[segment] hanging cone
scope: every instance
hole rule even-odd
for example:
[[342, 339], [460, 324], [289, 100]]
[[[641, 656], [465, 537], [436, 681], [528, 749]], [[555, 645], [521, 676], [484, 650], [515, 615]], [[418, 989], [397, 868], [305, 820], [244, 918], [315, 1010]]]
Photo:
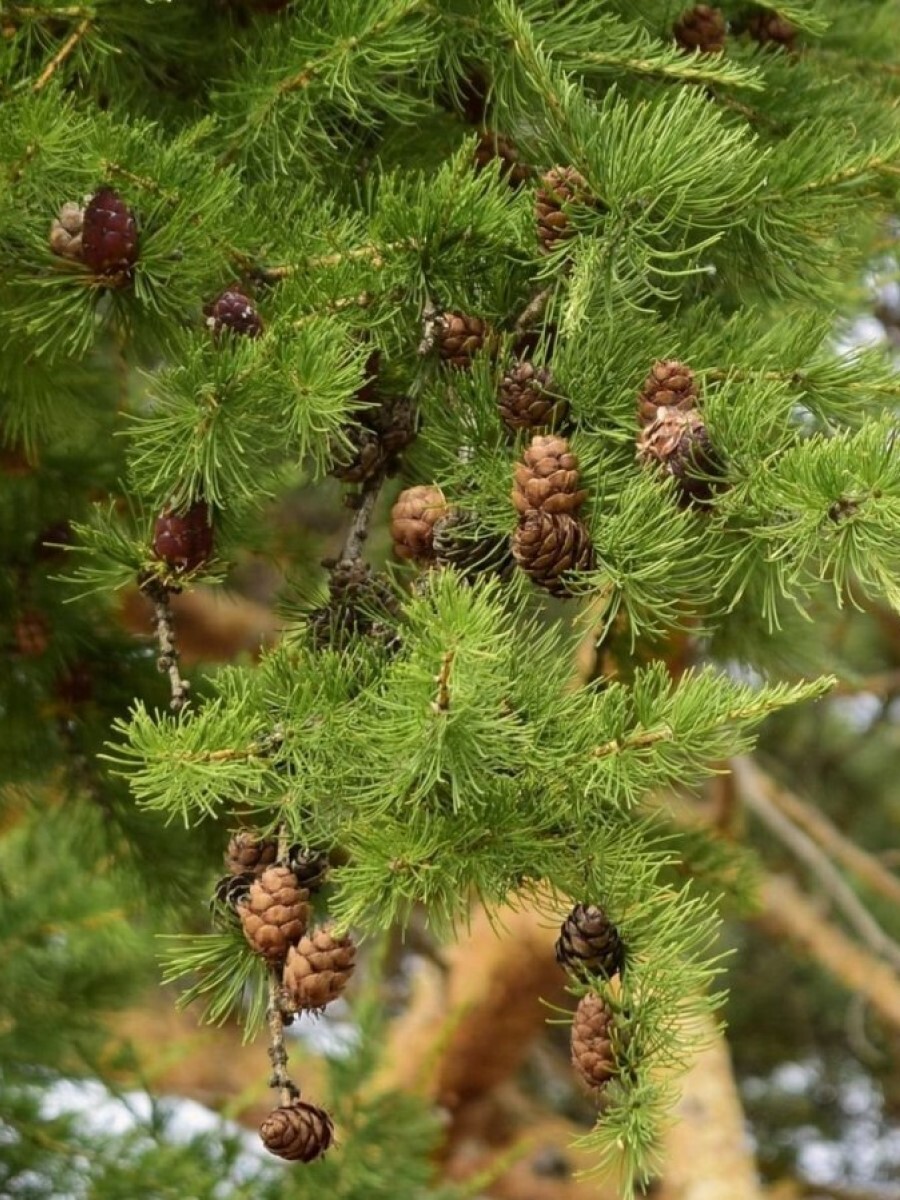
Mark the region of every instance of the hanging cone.
[[677, 360], [658, 360], [653, 366], [642, 387], [638, 402], [639, 418], [642, 424], [648, 424], [657, 418], [659, 409], [665, 407], [675, 407], [683, 410], [696, 407], [698, 395], [694, 374], [688, 366]]
[[642, 465], [656, 468], [672, 476], [677, 482], [680, 502], [685, 505], [708, 505], [723, 486], [724, 464], [712, 445], [704, 421], [696, 409], [683, 410], [667, 408], [658, 410], [658, 416], [638, 435], [637, 456]]
[[535, 196], [535, 216], [540, 252], [549, 253], [563, 241], [573, 236], [576, 232], [570, 221], [569, 211], [572, 207], [589, 205], [595, 202], [584, 177], [572, 167], [558, 165], [553, 167], [542, 176]]
[[229, 841], [225, 856], [225, 865], [232, 874], [237, 875], [249, 872], [257, 875], [274, 863], [277, 857], [277, 841], [272, 838], [262, 838], [255, 831], [243, 829], [232, 835]]
[[590, 1090], [602, 1088], [617, 1072], [612, 1039], [614, 1016], [612, 1009], [602, 998], [594, 994], [587, 994], [580, 1001], [574, 1016], [571, 1033], [571, 1049], [573, 1066]]
[[552, 372], [548, 366], [534, 364], [525, 358], [512, 364], [501, 380], [498, 397], [498, 411], [505, 425], [512, 430], [544, 428], [557, 428], [562, 425], [568, 415], [569, 401], [555, 390]]
[[625, 959], [625, 950], [617, 929], [599, 906], [579, 904], [574, 907], [561, 925], [560, 936], [556, 943], [556, 958], [561, 965], [576, 972], [584, 971], [610, 978], [622, 970]]
[[435, 524], [450, 511], [441, 489], [430, 485], [419, 485], [402, 491], [391, 511], [391, 533], [395, 555], [400, 559], [427, 562], [433, 558], [433, 537]]
[[260, 1127], [260, 1136], [265, 1148], [274, 1155], [290, 1161], [310, 1163], [324, 1155], [331, 1146], [334, 1139], [334, 1128], [330, 1116], [322, 1109], [298, 1099], [289, 1104], [277, 1107], [265, 1118]]
[[329, 929], [322, 928], [303, 938], [289, 950], [283, 973], [284, 988], [292, 1007], [298, 1010], [319, 1010], [340, 996], [346, 987], [355, 966], [356, 946], [350, 937], [335, 938]]

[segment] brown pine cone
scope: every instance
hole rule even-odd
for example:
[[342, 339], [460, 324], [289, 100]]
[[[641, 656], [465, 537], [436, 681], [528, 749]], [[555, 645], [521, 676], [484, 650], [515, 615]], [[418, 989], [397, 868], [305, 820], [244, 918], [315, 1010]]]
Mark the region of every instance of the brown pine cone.
[[260, 1136], [265, 1147], [273, 1154], [286, 1160], [310, 1163], [324, 1155], [333, 1143], [334, 1129], [332, 1120], [325, 1111], [297, 1098], [291, 1104], [278, 1106], [265, 1118], [260, 1127]]
[[274, 863], [277, 857], [277, 841], [272, 838], [261, 838], [254, 830], [242, 829], [231, 836], [225, 855], [225, 866], [234, 876], [249, 872], [258, 875]]
[[558, 597], [569, 597], [572, 593], [564, 577], [568, 571], [589, 571], [594, 565], [593, 546], [588, 529], [582, 522], [567, 513], [551, 513], [544, 510], [531, 510], [522, 517], [513, 538], [513, 554], [519, 567], [539, 586]]
[[207, 504], [202, 500], [196, 500], [183, 514], [169, 510], [160, 515], [155, 524], [152, 549], [155, 556], [165, 562], [172, 571], [182, 573], [195, 570], [207, 562], [213, 552], [213, 529]]
[[611, 978], [623, 969], [625, 958], [625, 949], [617, 929], [599, 906], [579, 904], [574, 907], [561, 925], [560, 936], [556, 943], [556, 957], [559, 964], [571, 970], [585, 971]]
[[296, 944], [305, 933], [309, 916], [309, 892], [300, 886], [293, 872], [288, 867], [272, 866], [265, 869], [251, 886], [246, 902], [238, 908], [245, 936], [254, 951], [272, 963], [282, 962], [290, 946]]
[[105, 187], [98, 190], [86, 204], [83, 215], [82, 238], [82, 259], [94, 274], [102, 277], [109, 286], [122, 287], [131, 281], [132, 269], [137, 261], [139, 252], [137, 224], [133, 213], [118, 193], [111, 188]]
[[727, 24], [722, 10], [707, 4], [699, 4], [683, 13], [675, 25], [673, 30], [675, 41], [680, 47], [688, 52], [698, 50], [706, 54], [720, 53], [724, 50], [727, 34]]
[[20, 656], [28, 658], [36, 658], [42, 656], [48, 648], [50, 639], [50, 627], [45, 617], [34, 609], [23, 612], [16, 622], [13, 630], [15, 650]]
[[508, 578], [514, 566], [509, 535], [491, 535], [479, 530], [477, 521], [472, 514], [458, 510], [452, 510], [434, 525], [433, 546], [434, 559], [438, 566], [454, 568], [464, 580], [470, 583], [487, 574], [493, 574], [502, 579]]
[[475, 171], [481, 172], [494, 162], [499, 161], [501, 178], [505, 178], [511, 187], [518, 187], [531, 177], [533, 171], [527, 164], [520, 162], [520, 154], [514, 143], [503, 135], [490, 130], [485, 130], [481, 134], [474, 153]]
[[641, 464], [663, 470], [677, 480], [680, 503], [684, 505], [708, 505], [723, 485], [724, 464], [712, 445], [702, 416], [695, 408], [684, 411], [676, 408], [660, 409], [657, 418], [643, 429], [638, 438], [637, 457]]
[[492, 344], [493, 334], [488, 324], [481, 318], [457, 312], [443, 312], [435, 320], [435, 339], [440, 358], [450, 366], [456, 369], [468, 369], [472, 364], [473, 356], [479, 351]]
[[574, 236], [575, 230], [570, 223], [568, 210], [573, 206], [582, 206], [594, 203], [587, 182], [581, 174], [571, 166], [556, 165], [543, 175], [538, 186], [535, 199], [535, 214], [540, 252], [549, 253], [562, 241]]
[[49, 242], [51, 250], [55, 255], [77, 261], [82, 261], [82, 238], [84, 215], [84, 210], [77, 202], [69, 201], [62, 205], [58, 215], [52, 223]]
[[391, 533], [395, 555], [400, 559], [427, 562], [433, 558], [433, 537], [435, 524], [450, 511], [440, 488], [429, 485], [419, 485], [402, 491], [391, 511]]
[[594, 994], [587, 994], [580, 1001], [574, 1015], [571, 1033], [571, 1049], [573, 1066], [589, 1088], [593, 1090], [601, 1088], [617, 1073], [612, 1036], [614, 1017], [612, 1009], [602, 998]]
[[535, 366], [527, 359], [514, 362], [501, 379], [498, 398], [498, 407], [501, 418], [506, 426], [513, 431], [528, 428], [557, 428], [565, 421], [569, 410], [569, 401], [554, 391], [553, 376], [548, 366]]
[[656, 420], [659, 408], [674, 407], [687, 410], [696, 407], [698, 393], [694, 376], [690, 367], [677, 360], [658, 360], [653, 366], [642, 387], [638, 403], [640, 420], [644, 425]]
[[523, 461], [515, 466], [512, 500], [519, 514], [525, 515], [531, 510], [541, 509], [549, 513], [574, 513], [585, 502], [588, 492], [579, 488], [580, 477], [578, 459], [571, 451], [567, 439], [555, 435], [536, 435], [524, 453]]
[[798, 31], [794, 25], [775, 11], [765, 9], [752, 15], [749, 20], [746, 27], [751, 36], [761, 45], [775, 47], [780, 46], [789, 52], [794, 49]]
[[298, 845], [292, 845], [288, 853], [288, 864], [301, 886], [312, 894], [318, 892], [325, 883], [329, 869], [329, 857], [326, 852], [308, 848]]
[[344, 429], [346, 442], [335, 445], [334, 460], [330, 473], [341, 481], [349, 483], [360, 483], [373, 478], [383, 470], [387, 456], [378, 433], [364, 423]]
[[300, 942], [289, 950], [283, 973], [284, 988], [291, 1005], [298, 1010], [320, 1010], [343, 993], [355, 966], [356, 948], [350, 937], [335, 938], [328, 928], [321, 928], [302, 938]]
[[257, 338], [262, 334], [264, 326], [261, 318], [252, 300], [236, 286], [223, 291], [207, 309], [207, 325], [218, 338], [224, 333]]

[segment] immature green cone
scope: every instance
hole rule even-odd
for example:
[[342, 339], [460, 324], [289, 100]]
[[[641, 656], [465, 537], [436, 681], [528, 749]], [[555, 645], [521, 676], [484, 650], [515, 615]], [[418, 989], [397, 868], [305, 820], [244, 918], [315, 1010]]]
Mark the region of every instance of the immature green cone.
[[225, 865], [230, 872], [235, 875], [251, 872], [257, 875], [274, 863], [277, 857], [277, 840], [270, 838], [262, 838], [255, 831], [243, 829], [232, 835], [229, 841], [225, 857]]
[[727, 25], [724, 15], [720, 9], [706, 4], [699, 4], [683, 13], [675, 25], [673, 31], [676, 43], [686, 51], [699, 51], [706, 54], [721, 53], [724, 49], [727, 36]]
[[694, 375], [690, 367], [677, 360], [660, 360], [655, 362], [642, 387], [638, 403], [639, 418], [642, 424], [648, 424], [656, 419], [660, 408], [673, 407], [685, 410], [695, 408], [697, 403], [698, 393]]
[[350, 937], [335, 938], [329, 929], [321, 928], [303, 937], [297, 945], [290, 948], [283, 972], [283, 985], [290, 1004], [295, 1010], [319, 1010], [339, 997], [346, 988], [355, 966], [356, 946]]
[[291, 1104], [278, 1106], [267, 1116], [260, 1126], [260, 1137], [267, 1150], [279, 1157], [291, 1161], [310, 1163], [324, 1155], [331, 1146], [334, 1139], [334, 1129], [332, 1120], [324, 1110], [297, 1098]]
[[466, 581], [471, 582], [484, 575], [493, 574], [505, 579], [509, 576], [514, 566], [509, 536], [478, 533], [476, 520], [472, 514], [455, 510], [438, 520], [433, 528], [433, 550], [435, 562], [441, 567], [453, 567]]
[[533, 438], [520, 463], [515, 467], [512, 500], [518, 512], [523, 515], [532, 510], [540, 509], [548, 513], [575, 513], [587, 498], [587, 491], [579, 488], [580, 476], [578, 458], [571, 452], [567, 439], [554, 435], [538, 435]]
[[471, 366], [474, 355], [487, 346], [492, 344], [493, 334], [487, 322], [479, 317], [457, 312], [444, 312], [437, 317], [435, 323], [435, 338], [440, 358], [448, 365], [457, 369], [467, 369]]
[[625, 959], [625, 949], [617, 929], [599, 906], [578, 904], [571, 911], [561, 926], [560, 935], [556, 943], [556, 958], [561, 965], [576, 972], [586, 972], [610, 978], [623, 970]]
[[553, 513], [542, 510], [531, 510], [522, 517], [513, 538], [513, 553], [519, 567], [539, 586], [558, 597], [565, 597], [573, 594], [565, 577], [569, 572], [590, 570], [594, 564], [594, 551], [589, 532], [583, 523], [567, 513]]
[[549, 253], [563, 241], [573, 236], [576, 231], [570, 222], [569, 214], [572, 207], [593, 203], [587, 181], [574, 167], [558, 165], [553, 167], [542, 176], [535, 197], [535, 217], [540, 252]]
[[433, 560], [434, 554], [433, 544], [434, 528], [437, 522], [450, 511], [441, 489], [430, 485], [419, 485], [402, 491], [391, 511], [391, 533], [395, 555], [400, 559], [424, 562]]
[[660, 470], [676, 479], [681, 503], [685, 505], [707, 506], [723, 485], [724, 464], [711, 443], [708, 431], [700, 413], [696, 409], [661, 408], [656, 418], [641, 431], [637, 445], [637, 456], [642, 465]]
[[266, 869], [251, 886], [246, 901], [237, 907], [245, 936], [254, 951], [272, 963], [283, 962], [290, 946], [297, 943], [305, 932], [309, 917], [309, 892], [300, 886], [296, 877], [288, 867], [273, 866]]
[[571, 1052], [573, 1066], [590, 1090], [600, 1089], [614, 1077], [617, 1072], [612, 1039], [614, 1016], [612, 1009], [602, 998], [594, 994], [587, 994], [581, 999], [575, 1012], [571, 1032]]
[[556, 391], [551, 370], [547, 366], [537, 365], [526, 359], [514, 362], [508, 369], [501, 380], [497, 402], [500, 416], [506, 426], [514, 432], [521, 429], [556, 428], [562, 425], [568, 414], [570, 402]]

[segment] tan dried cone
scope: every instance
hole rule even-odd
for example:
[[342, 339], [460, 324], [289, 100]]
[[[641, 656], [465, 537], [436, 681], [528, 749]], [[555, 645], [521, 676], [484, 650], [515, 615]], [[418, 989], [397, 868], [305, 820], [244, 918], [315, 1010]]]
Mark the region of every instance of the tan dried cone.
[[505, 373], [500, 384], [497, 403], [500, 416], [506, 426], [512, 430], [546, 427], [557, 427], [565, 420], [569, 410], [568, 400], [555, 391], [553, 378], [550, 368], [525, 359], [514, 362]]
[[660, 360], [655, 362], [643, 384], [638, 400], [639, 418], [642, 424], [647, 424], [657, 417], [659, 409], [665, 407], [675, 407], [681, 409], [690, 409], [696, 406], [698, 395], [694, 374], [689, 366], [677, 360]]
[[676, 43], [686, 51], [698, 50], [705, 54], [721, 53], [724, 49], [727, 37], [727, 22], [721, 10], [708, 4], [699, 4], [683, 13], [675, 25], [673, 31]]
[[82, 234], [84, 215], [84, 210], [77, 202], [69, 201], [62, 205], [57, 216], [52, 223], [49, 240], [51, 250], [55, 255], [77, 261], [82, 260]]
[[723, 463], [711, 443], [708, 431], [701, 415], [696, 409], [682, 410], [674, 407], [660, 409], [656, 418], [641, 431], [637, 444], [637, 456], [640, 463], [663, 471], [676, 479], [682, 501], [686, 504], [708, 504], [722, 485]]
[[237, 908], [245, 936], [254, 951], [272, 963], [282, 962], [291, 946], [297, 943], [306, 931], [309, 917], [309, 891], [300, 886], [293, 872], [288, 867], [272, 866], [264, 870], [251, 886], [246, 900]]
[[567, 439], [553, 435], [536, 435], [526, 450], [521, 463], [516, 465], [512, 500], [517, 510], [522, 516], [532, 510], [541, 509], [549, 513], [574, 513], [584, 503], [588, 491], [579, 489], [580, 476], [578, 458], [571, 452]]
[[594, 552], [589, 532], [582, 522], [566, 513], [551, 513], [540, 510], [532, 510], [522, 517], [513, 538], [513, 554], [519, 567], [538, 585], [554, 595], [562, 597], [572, 595], [564, 576], [570, 571], [591, 569], [594, 564]]
[[283, 978], [284, 989], [293, 1007], [299, 1010], [314, 1010], [323, 1008], [342, 994], [354, 970], [356, 954], [356, 946], [350, 937], [335, 938], [328, 928], [320, 928], [311, 935], [303, 937], [297, 945], [290, 948], [284, 969]]
[[274, 863], [277, 857], [277, 841], [272, 838], [261, 838], [254, 830], [240, 830], [230, 837], [225, 856], [225, 864], [229, 872], [236, 875], [248, 872], [259, 874]]
[[441, 489], [430, 485], [419, 485], [402, 491], [391, 511], [391, 533], [395, 556], [405, 560], [429, 561], [433, 556], [433, 537], [435, 524], [450, 511]]
[[574, 1015], [571, 1033], [571, 1049], [573, 1066], [589, 1089], [594, 1090], [601, 1088], [615, 1076], [617, 1070], [615, 1061], [612, 1034], [614, 1014], [607, 1002], [595, 994], [587, 994], [580, 1001]]
[[276, 1107], [262, 1122], [259, 1132], [264, 1145], [272, 1154], [289, 1161], [309, 1163], [321, 1157], [332, 1145], [334, 1138], [333, 1122], [325, 1110], [298, 1099], [289, 1104]]
[[575, 230], [570, 221], [568, 209], [574, 205], [587, 205], [593, 201], [587, 182], [581, 174], [571, 166], [556, 165], [546, 172], [539, 182], [535, 198], [535, 216], [540, 252], [549, 253], [561, 242], [573, 236]]

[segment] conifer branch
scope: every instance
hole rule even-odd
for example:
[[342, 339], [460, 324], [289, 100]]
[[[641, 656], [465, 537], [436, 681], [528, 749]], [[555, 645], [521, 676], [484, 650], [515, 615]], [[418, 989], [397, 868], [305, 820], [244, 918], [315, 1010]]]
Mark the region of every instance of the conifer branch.
[[55, 73], [71, 55], [90, 29], [92, 22], [86, 16], [69, 36], [45, 68], [34, 85], [33, 90], [38, 93], [49, 83]]
[[516, 332], [526, 332], [535, 326], [542, 317], [555, 288], [555, 284], [551, 284], [537, 292], [530, 300], [517, 319], [515, 325]]
[[900, 971], [900, 945], [888, 936], [827, 857], [811, 838], [790, 820], [771, 800], [767, 794], [765, 778], [748, 759], [737, 759], [731, 765], [740, 788], [742, 799], [747, 806], [785, 846], [811, 870], [819, 883], [869, 949], [890, 963], [896, 971]]
[[364, 484], [354, 516], [345, 538], [339, 557], [339, 561], [351, 562], [358, 561], [362, 556], [363, 547], [368, 535], [368, 529], [385, 476], [381, 471]]
[[170, 600], [171, 590], [154, 580], [155, 586], [149, 587], [145, 585], [144, 589], [154, 604], [155, 631], [160, 653], [157, 662], [158, 671], [168, 674], [171, 694], [170, 707], [177, 715], [187, 705], [190, 683], [181, 676], [178, 663], [179, 656], [176, 641]]

